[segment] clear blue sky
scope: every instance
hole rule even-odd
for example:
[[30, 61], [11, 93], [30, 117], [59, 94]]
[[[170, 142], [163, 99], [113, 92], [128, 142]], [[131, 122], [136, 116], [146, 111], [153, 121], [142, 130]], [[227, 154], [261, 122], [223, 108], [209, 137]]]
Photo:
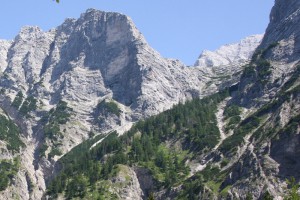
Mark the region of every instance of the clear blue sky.
[[269, 15], [271, 8], [274, 4], [274, 0], [63, 0], [58, 4], [51, 0], [9, 0], [1, 2], [0, 13], [0, 39], [13, 39], [23, 25], [37, 25], [46, 31], [61, 24], [67, 17], [77, 18], [88, 8], [95, 8], [100, 10], [121, 12], [131, 17], [150, 45], [158, 51], [165, 57], [181, 59], [185, 64], [189, 65], [193, 64], [203, 49], [213, 50], [224, 44], [235, 42], [249, 35], [254, 34], [263, 33], [265, 30], [269, 21]]

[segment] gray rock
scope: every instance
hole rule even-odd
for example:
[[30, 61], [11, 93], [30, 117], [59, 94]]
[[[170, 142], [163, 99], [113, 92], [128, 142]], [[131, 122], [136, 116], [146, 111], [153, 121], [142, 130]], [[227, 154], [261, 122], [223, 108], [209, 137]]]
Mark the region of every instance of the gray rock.
[[[243, 65], [236, 65], [230, 68], [224, 64], [212, 67], [201, 66], [187, 67], [179, 61], [164, 58], [157, 52], [149, 46], [130, 18], [119, 13], [105, 12], [89, 9], [77, 19], [68, 19], [60, 26], [45, 33], [37, 27], [24, 27], [12, 42], [6, 41], [0, 41], [0, 69], [4, 74], [0, 80], [0, 87], [5, 89], [1, 106], [22, 128], [22, 135], [27, 147], [20, 153], [23, 157], [22, 165], [27, 173], [28, 177], [32, 177], [33, 191], [29, 192], [25, 172], [19, 172], [16, 184], [6, 190], [0, 197], [7, 198], [12, 198], [7, 195], [13, 192], [20, 196], [20, 199], [40, 199], [45, 191], [45, 183], [55, 172], [54, 166], [59, 156], [49, 159], [39, 157], [39, 149], [44, 143], [49, 146], [46, 156], [54, 145], [52, 141], [44, 136], [42, 118], [61, 100], [65, 101], [74, 110], [68, 122], [58, 127], [64, 136], [58, 140], [60, 151], [64, 154], [81, 142], [89, 137], [89, 133], [104, 134], [114, 130], [121, 134], [130, 128], [133, 123], [139, 120], [159, 113], [170, 108], [174, 105], [192, 98], [201, 97], [211, 94], [226, 86], [237, 83]], [[20, 90], [25, 97], [32, 96], [37, 99], [37, 109], [29, 113], [29, 118], [22, 116], [10, 104]], [[229, 46], [236, 64], [240, 59], [247, 63], [255, 47], [259, 42], [257, 37], [253, 37], [254, 43], [244, 41], [242, 50], [240, 45]], [[104, 100], [116, 103], [120, 111], [120, 116], [112, 113], [100, 113], [96, 117], [104, 120], [100, 123], [96, 123], [94, 112], [98, 104]], [[220, 62], [210, 58], [211, 63]], [[243, 52], [239, 58], [239, 52]]]
[[255, 50], [260, 44], [263, 37], [263, 35], [253, 35], [241, 40], [240, 42], [232, 44], [229, 44], [222, 46], [215, 51], [211, 52], [213, 51], [204, 50], [199, 57], [194, 66], [203, 67], [213, 67], [226, 66], [229, 68], [238, 65], [238, 66], [248, 62], [251, 58]]

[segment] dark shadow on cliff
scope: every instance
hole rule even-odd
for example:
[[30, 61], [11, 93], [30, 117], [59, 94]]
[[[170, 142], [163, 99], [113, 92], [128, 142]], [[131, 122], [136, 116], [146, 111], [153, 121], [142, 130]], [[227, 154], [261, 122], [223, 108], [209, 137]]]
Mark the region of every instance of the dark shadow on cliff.
[[280, 164], [279, 169], [279, 178], [283, 180], [289, 179], [291, 177], [295, 177], [298, 182], [300, 179], [300, 146], [300, 135], [298, 134], [286, 133], [287, 132], [280, 134], [279, 139], [273, 141], [271, 147], [271, 156], [274, 160]]

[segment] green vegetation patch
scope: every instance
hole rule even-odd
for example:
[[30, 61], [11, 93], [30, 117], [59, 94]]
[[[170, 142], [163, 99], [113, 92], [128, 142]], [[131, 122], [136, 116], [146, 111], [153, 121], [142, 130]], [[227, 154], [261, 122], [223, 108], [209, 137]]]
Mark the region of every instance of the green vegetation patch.
[[185, 162], [188, 157], [186, 152], [181, 151], [170, 148], [168, 148], [164, 145], [160, 145], [157, 150], [156, 154], [153, 159], [148, 160], [150, 161], [145, 162], [141, 162], [140, 165], [150, 170], [151, 173], [155, 180], [163, 186], [171, 186], [180, 182], [186, 178], [186, 177], [189, 173], [189, 168], [185, 166]]
[[7, 160], [1, 160], [0, 163], [0, 191], [2, 191], [4, 190], [11, 184], [12, 180], [19, 170], [20, 166], [20, 162], [19, 158], [15, 158], [13, 161]]
[[46, 156], [45, 152], [47, 151], [48, 147], [46, 144], [42, 144], [40, 148], [39, 149], [39, 157], [42, 158], [40, 157], [45, 157]]
[[24, 101], [24, 96], [22, 92], [20, 91], [19, 91], [16, 96], [14, 100], [11, 105], [20, 111], [20, 114], [24, 116], [28, 116], [28, 113], [37, 109], [37, 100], [32, 96], [28, 96]]
[[284, 94], [288, 89], [292, 87], [299, 78], [300, 74], [300, 65], [297, 65], [296, 68], [292, 74], [291, 78], [285, 83], [280, 92], [281, 95], [285, 95]]
[[[175, 199], [181, 200], [185, 199], [187, 200], [202, 199], [200, 198], [207, 199], [211, 199], [215, 197], [220, 195], [222, 192], [222, 195], [228, 195], [224, 192], [226, 191], [221, 190], [221, 186], [226, 177], [227, 173], [226, 171], [220, 171], [219, 167], [210, 165], [207, 166], [207, 167], [200, 172], [197, 173], [192, 177], [183, 182], [183, 189], [179, 192], [178, 197]], [[199, 196], [201, 193], [207, 196]], [[206, 188], [210, 188], [209, 192]]]
[[18, 152], [19, 152], [20, 148], [25, 147], [25, 145], [21, 140], [19, 136], [20, 136], [20, 130], [13, 121], [6, 116], [0, 115], [0, 140], [3, 140], [7, 142], [7, 149], [10, 150], [15, 153]]
[[256, 63], [258, 67], [258, 75], [260, 79], [258, 80], [262, 80], [267, 78], [271, 73], [271, 65], [269, 61], [263, 59], [259, 59]]
[[28, 113], [32, 111], [36, 110], [37, 106], [37, 100], [32, 96], [30, 96], [26, 98], [22, 105], [20, 109], [20, 113], [25, 116], [27, 116]]
[[[41, 122], [45, 124], [44, 129], [43, 127], [45, 137], [46, 139], [50, 139], [53, 145], [53, 147], [50, 151], [48, 155], [49, 160], [55, 156], [59, 156], [63, 154], [62, 153], [59, 149], [60, 143], [59, 144], [59, 139], [64, 137], [63, 133], [60, 130], [60, 126], [67, 123], [72, 113], [73, 109], [68, 107], [66, 102], [62, 101], [59, 101], [55, 108], [51, 109], [48, 114], [41, 119]], [[45, 152], [47, 151], [48, 147], [45, 142], [44, 144], [43, 143], [39, 148], [39, 157], [46, 157]]]
[[243, 73], [241, 77], [242, 79], [247, 78], [251, 78], [255, 77], [256, 73], [255, 68], [253, 65], [246, 65], [243, 71]]
[[[267, 53], [272, 49], [276, 47], [276, 46], [280, 44], [277, 42], [270, 45], [265, 49], [259, 49], [255, 51], [252, 57], [250, 64], [245, 67], [243, 73], [241, 77], [243, 79], [247, 78], [249, 79], [253, 79], [253, 82], [256, 82], [262, 85], [262, 86], [266, 85], [268, 81], [268, 77], [271, 75], [272, 71], [272, 67], [270, 63], [266, 58]], [[254, 87], [258, 87], [257, 85]]]
[[260, 125], [261, 121], [261, 119], [255, 115], [248, 118], [247, 118], [243, 121], [241, 123], [234, 131], [234, 134], [224, 140], [219, 149], [224, 154], [228, 153], [232, 151], [235, 151], [239, 145], [240, 146], [243, 143], [244, 139], [245, 136], [250, 133]]
[[45, 136], [53, 141], [59, 140], [58, 139], [59, 137], [63, 137], [63, 135], [60, 131], [60, 125], [65, 124], [66, 124], [70, 117], [73, 110], [67, 106], [67, 103], [63, 101], [59, 101], [55, 109], [53, 108], [50, 110], [48, 114], [43, 120], [49, 122], [45, 125], [44, 130]]
[[[94, 144], [105, 137], [104, 135], [98, 135], [93, 138], [87, 140], [83, 142], [75, 147], [69, 152], [62, 157], [59, 161], [65, 165], [67, 164], [71, 164], [71, 165], [78, 162], [85, 157], [86, 153], [88, 153], [92, 145]], [[111, 135], [114, 137], [115, 132]]]
[[104, 100], [98, 104], [96, 109], [99, 111], [106, 112], [114, 114], [118, 116], [120, 116], [121, 112], [120, 108], [118, 106], [115, 102], [112, 101], [108, 101]]
[[61, 156], [62, 154], [62, 152], [56, 147], [54, 147], [54, 149], [53, 147], [48, 155], [49, 158], [53, 158], [55, 156]]
[[270, 45], [265, 49], [261, 49], [256, 51], [253, 56], [250, 65], [252, 65], [256, 66], [255, 69], [256, 73], [256, 77], [260, 84], [264, 85], [268, 82], [268, 78], [271, 74], [272, 73], [271, 69], [272, 67], [269, 61], [265, 58], [268, 51], [277, 46], [280, 43], [274, 43]]
[[14, 100], [11, 105], [16, 108], [17, 108], [18, 110], [21, 105], [23, 101], [24, 96], [22, 92], [20, 91], [19, 91], [16, 96]]
[[240, 107], [237, 107], [239, 106], [232, 104], [234, 105], [227, 106], [225, 107], [224, 112], [223, 114], [225, 119], [227, 119], [231, 117], [240, 115], [241, 113]]
[[241, 108], [234, 104], [232, 105], [226, 106], [223, 113], [225, 121], [226, 120], [228, 120], [228, 122], [226, 126], [225, 131], [227, 132], [231, 129], [233, 129], [240, 123], [241, 119], [240, 115], [241, 113]]

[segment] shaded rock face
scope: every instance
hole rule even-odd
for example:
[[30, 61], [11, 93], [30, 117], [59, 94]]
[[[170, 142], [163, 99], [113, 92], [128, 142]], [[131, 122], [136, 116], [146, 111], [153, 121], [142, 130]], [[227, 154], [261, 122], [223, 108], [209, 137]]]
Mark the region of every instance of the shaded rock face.
[[143, 191], [144, 197], [149, 197], [152, 191], [153, 192], [155, 189], [156, 183], [152, 176], [150, 171], [148, 169], [140, 168], [136, 168], [134, 169], [136, 174], [142, 191]]
[[275, 42], [280, 42], [283, 47], [279, 50], [274, 52], [269, 55], [274, 60], [290, 62], [294, 61], [299, 59], [299, 55], [300, 53], [299, 49], [300, 43], [299, 36], [300, 38], [300, 28], [298, 23], [300, 18], [299, 14], [300, 10], [300, 2], [296, 0], [290, 0], [286, 1], [282, 0], [276, 0], [275, 5], [272, 10], [270, 16], [270, 23], [266, 31], [266, 33], [261, 45], [260, 44], [260, 48], [267, 48], [267, 46]]
[[300, 140], [300, 135], [296, 133], [295, 135], [292, 133], [287, 132], [282, 134], [279, 140], [275, 141], [272, 143], [270, 155], [278, 164], [279, 162], [279, 175], [284, 178], [285, 177], [293, 177], [297, 179], [298, 180], [300, 180], [300, 173], [298, 169], [299, 169], [300, 165], [299, 159], [298, 159], [300, 155], [300, 146], [299, 148]]

